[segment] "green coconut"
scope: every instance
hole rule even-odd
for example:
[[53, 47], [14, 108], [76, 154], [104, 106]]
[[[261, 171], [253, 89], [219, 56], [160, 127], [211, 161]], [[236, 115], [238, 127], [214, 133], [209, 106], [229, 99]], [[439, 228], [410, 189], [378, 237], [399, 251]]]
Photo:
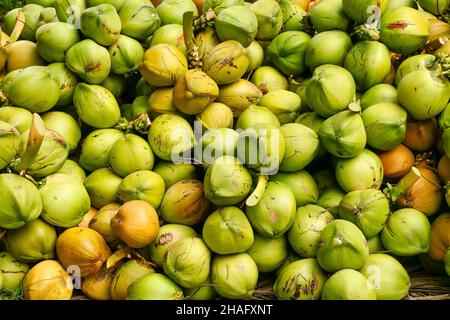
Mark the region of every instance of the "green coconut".
[[204, 224], [202, 233], [204, 241], [213, 252], [220, 254], [231, 254], [244, 252], [250, 248], [254, 241], [254, 234], [251, 226], [246, 216], [238, 207], [226, 206], [215, 211], [209, 215]]
[[369, 255], [369, 251], [367, 241], [360, 229], [352, 223], [345, 220], [337, 219], [327, 224], [320, 235], [317, 252], [317, 258], [320, 265], [323, 269], [329, 272], [335, 272], [344, 269], [350, 269], [359, 270], [366, 262]]
[[431, 232], [430, 224], [426, 216], [421, 212], [415, 209], [409, 208], [394, 211], [389, 217], [381, 233], [381, 240], [384, 247], [394, 254], [401, 256], [412, 256], [428, 252], [430, 246]]
[[378, 300], [400, 300], [407, 296], [411, 284], [409, 275], [401, 263], [391, 256], [383, 253], [376, 254], [370, 254], [365, 266], [359, 270], [368, 280], [375, 291]]
[[316, 259], [309, 258], [292, 262], [285, 267], [283, 269], [279, 274], [274, 284], [273, 289], [274, 295], [281, 300], [319, 300], [322, 294], [322, 291], [327, 280], [327, 275], [320, 267]]
[[312, 258], [316, 256], [321, 234], [323, 230], [330, 222], [334, 220], [332, 214], [325, 209], [316, 205], [309, 204], [298, 208], [296, 214], [293, 226], [288, 230], [288, 237], [291, 247], [301, 256], [307, 258]]

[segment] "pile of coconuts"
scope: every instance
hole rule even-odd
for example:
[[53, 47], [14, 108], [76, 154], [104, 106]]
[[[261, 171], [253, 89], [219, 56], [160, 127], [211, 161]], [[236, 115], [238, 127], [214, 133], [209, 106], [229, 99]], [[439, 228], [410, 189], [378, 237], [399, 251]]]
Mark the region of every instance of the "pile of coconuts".
[[292, 300], [398, 300], [407, 298], [412, 284], [406, 267], [419, 263], [427, 273], [450, 276], [450, 48], [449, 1], [445, 0], [194, 0], [31, 0], [2, 17], [0, 48], [0, 291], [1, 299], [65, 300], [80, 294], [96, 300], [243, 299], [256, 298], [261, 281], [271, 282], [273, 298]]

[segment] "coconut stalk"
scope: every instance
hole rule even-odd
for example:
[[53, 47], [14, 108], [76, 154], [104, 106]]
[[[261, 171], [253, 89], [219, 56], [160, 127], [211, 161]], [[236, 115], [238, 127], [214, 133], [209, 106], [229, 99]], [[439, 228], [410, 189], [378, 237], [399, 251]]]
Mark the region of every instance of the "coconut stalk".
[[380, 30], [381, 14], [375, 14], [373, 19], [369, 19], [366, 23], [355, 27], [355, 28], [351, 36], [355, 36], [358, 39], [362, 41], [363, 40], [369, 40], [378, 41], [380, 38]]
[[0, 72], [2, 72], [6, 65], [8, 53], [7, 52], [7, 46], [17, 41], [24, 28], [25, 24], [25, 18], [24, 14], [22, 10], [19, 10], [18, 15], [16, 19], [16, 23], [14, 28], [10, 36], [9, 35], [9, 40], [5, 41], [2, 38], [3, 33], [0, 27]]
[[146, 112], [145, 114], [138, 115], [137, 117], [130, 121], [128, 120], [124, 117], [121, 118], [118, 123], [115, 127], [117, 129], [126, 132], [124, 133], [129, 133], [135, 131], [139, 133], [144, 135], [148, 134], [149, 128], [150, 130], [151, 121], [149, 116]]
[[250, 207], [255, 206], [256, 206], [262, 197], [264, 193], [268, 181], [268, 177], [263, 175], [259, 175], [257, 181], [257, 185], [255, 189], [246, 200], [246, 205]]
[[21, 174], [19, 175], [26, 175], [26, 171], [33, 162], [36, 157], [37, 156], [43, 142], [46, 130], [44, 123], [41, 117], [36, 113], [34, 113], [32, 123], [29, 134], [25, 152], [22, 158], [18, 159], [15, 166], [15, 170]]
[[201, 58], [199, 53], [199, 49], [195, 42], [194, 29], [194, 22], [193, 13], [194, 12], [190, 11], [183, 14], [183, 34], [185, 43], [187, 50], [187, 56], [189, 64], [189, 69], [195, 68], [202, 69], [202, 63]]
[[430, 27], [428, 41], [432, 41], [443, 37], [447, 37], [450, 36], [450, 26], [449, 24], [438, 19], [429, 19], [428, 21], [430, 25]]
[[450, 81], [450, 55], [444, 52], [440, 52], [435, 55], [435, 59], [428, 61], [426, 67], [430, 72], [434, 73], [437, 77], [446, 78]]
[[106, 268], [108, 269], [112, 268], [118, 264], [121, 261], [126, 258], [131, 258], [131, 248], [127, 246], [119, 246], [118, 250], [111, 254], [107, 260], [106, 263]]
[[432, 151], [428, 151], [430, 152], [420, 153], [422, 154], [417, 154], [415, 160], [415, 166], [417, 167], [421, 167], [429, 169], [435, 171], [435, 163], [436, 163], [432, 156], [434, 156]]
[[356, 102], [353, 102], [349, 104], [348, 109], [353, 112], [356, 113], [361, 113], [361, 109], [362, 111], [360, 104]]
[[[17, 41], [24, 28], [25, 24], [25, 17], [23, 11], [19, 10], [15, 26], [11, 34], [7, 40], [3, 40], [3, 33], [0, 27], [0, 82], [3, 77], [6, 71], [6, 67], [8, 55], [7, 47], [11, 44]], [[5, 104], [8, 100], [5, 94], [0, 90], [0, 104]]]
[[204, 13], [199, 17], [194, 20], [192, 24], [194, 30], [197, 31], [205, 29], [208, 26], [213, 26], [216, 16], [215, 12], [211, 9], [208, 9], [208, 11]]
[[387, 188], [383, 191], [386, 196], [393, 205], [410, 187], [411, 187], [420, 179], [421, 175], [420, 171], [417, 167], [413, 167], [410, 172], [403, 177], [398, 183], [399, 184], [393, 185], [388, 183]]
[[109, 257], [106, 262], [106, 267], [107, 269], [115, 267], [118, 263], [124, 259], [130, 259], [135, 258], [142, 261], [151, 266], [155, 268], [157, 267], [156, 265], [148, 261], [142, 256], [133, 249], [130, 247], [126, 245], [119, 245], [117, 250], [113, 253]]

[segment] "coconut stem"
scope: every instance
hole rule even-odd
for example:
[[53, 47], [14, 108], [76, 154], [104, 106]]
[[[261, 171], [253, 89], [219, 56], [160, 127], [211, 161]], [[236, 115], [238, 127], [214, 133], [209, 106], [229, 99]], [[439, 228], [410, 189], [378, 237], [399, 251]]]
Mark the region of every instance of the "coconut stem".
[[29, 134], [25, 152], [16, 167], [15, 170], [19, 172], [23, 175], [28, 168], [32, 163], [37, 155], [40, 149], [44, 139], [46, 129], [45, 128], [43, 121], [40, 116], [36, 113], [34, 113], [32, 123]]
[[380, 38], [380, 33], [378, 29], [376, 24], [365, 24], [363, 25], [357, 26], [351, 36], [353, 36], [360, 40], [369, 40], [378, 41]]
[[18, 15], [16, 19], [16, 23], [14, 28], [10, 36], [10, 42], [13, 43], [18, 40], [19, 37], [22, 32], [25, 25], [25, 18], [24, 14], [22, 10], [19, 10]]
[[361, 107], [360, 104], [356, 102], [353, 102], [349, 104], [348, 109], [353, 112], [358, 113], [362, 112], [361, 111]]
[[115, 127], [116, 129], [121, 130], [127, 133], [131, 132], [132, 131], [136, 131], [139, 133], [144, 134], [148, 134], [149, 129], [151, 124], [151, 121], [148, 115], [149, 114], [141, 114], [134, 119], [130, 121], [123, 117], [119, 120], [118, 124]]
[[123, 244], [118, 246], [116, 251], [110, 255], [111, 256], [107, 259], [106, 266], [107, 269], [112, 268], [117, 265], [120, 261], [126, 258], [129, 259], [136, 258], [140, 260], [146, 264], [148, 266], [150, 266], [156, 268], [156, 264], [153, 263], [148, 261], [134, 249], [126, 245]]
[[131, 249], [131, 255], [135, 257], [145, 264], [145, 265], [150, 267], [157, 268], [157, 265], [145, 259], [145, 257], [144, 257], [135, 250], [133, 249]]
[[124, 117], [122, 117], [117, 124], [116, 123], [115, 129], [121, 130], [127, 132], [129, 132], [130, 128], [129, 125], [130, 121], [129, 121]]
[[435, 162], [433, 158], [433, 152], [431, 151], [420, 154], [417, 154], [415, 160], [415, 166], [418, 167], [425, 167], [431, 170], [435, 170], [434, 167]]
[[37, 181], [31, 176], [25, 173], [27, 172], [23, 171], [19, 174], [24, 177], [34, 184], [35, 186], [39, 188], [41, 186], [45, 185], [45, 181]]
[[348, 206], [339, 205], [332, 208], [341, 209], [339, 208], [345, 209], [349, 211], [354, 215], [357, 216], [360, 211], [357, 207], [354, 207]]
[[203, 30], [204, 29], [208, 26], [213, 26], [216, 15], [214, 11], [210, 8], [208, 11], [193, 21], [193, 27], [195, 31]]
[[296, 85], [300, 85], [300, 81], [299, 83], [293, 76], [289, 76], [288, 78], [288, 82], [291, 84]]
[[141, 114], [135, 119], [131, 122], [133, 129], [138, 132], [142, 134], [148, 134], [149, 129], [151, 124], [151, 121], [148, 115], [149, 114]]
[[0, 88], [0, 105], [3, 105], [7, 103], [8, 101], [8, 99], [2, 90]]
[[259, 175], [261, 176], [258, 176], [257, 185], [255, 189], [252, 193], [247, 199], [246, 201], [246, 205], [252, 207], [252, 206], [256, 206], [260, 200], [261, 199], [266, 187], [268, 181], [268, 177], [263, 175]]
[[450, 79], [449, 75], [450, 73], [450, 56], [446, 53], [437, 53], [435, 59], [429, 62], [426, 67], [429, 70], [436, 73], [439, 76], [444, 76]]
[[192, 51], [195, 44], [194, 38], [193, 17], [193, 13], [194, 12], [190, 11], [189, 12], [185, 12], [183, 16], [183, 34], [186, 47], [188, 51]]
[[106, 263], [106, 268], [108, 269], [113, 267], [118, 264], [117, 263], [126, 258], [131, 258], [131, 250], [132, 249], [127, 246], [119, 246], [118, 250], [111, 254], [107, 260]]
[[450, 25], [447, 23], [438, 19], [429, 19], [430, 27], [428, 41], [433, 41], [443, 37], [447, 37], [450, 33]]
[[427, 53], [431, 54], [440, 48], [444, 45], [449, 41], [448, 37], [444, 36], [446, 37], [441, 37], [430, 41], [424, 46], [423, 53]]
[[198, 48], [195, 42], [194, 29], [194, 24], [193, 13], [194, 12], [190, 11], [183, 14], [183, 34], [185, 43], [187, 50], [187, 56], [189, 63], [189, 68], [202, 68], [202, 63]]
[[395, 203], [401, 195], [402, 195], [410, 188], [420, 179], [421, 175], [420, 171], [415, 167], [413, 167], [410, 172], [403, 177], [395, 186], [388, 184], [388, 188], [384, 190], [384, 191], [389, 200], [390, 199], [391, 203]]

